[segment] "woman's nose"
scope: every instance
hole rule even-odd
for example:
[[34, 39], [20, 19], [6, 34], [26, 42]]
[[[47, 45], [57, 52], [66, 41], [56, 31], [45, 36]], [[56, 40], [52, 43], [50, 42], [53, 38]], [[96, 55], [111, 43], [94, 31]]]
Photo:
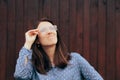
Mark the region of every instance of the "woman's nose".
[[49, 34], [53, 33], [53, 31], [49, 29], [45, 32], [47, 32], [47, 34]]

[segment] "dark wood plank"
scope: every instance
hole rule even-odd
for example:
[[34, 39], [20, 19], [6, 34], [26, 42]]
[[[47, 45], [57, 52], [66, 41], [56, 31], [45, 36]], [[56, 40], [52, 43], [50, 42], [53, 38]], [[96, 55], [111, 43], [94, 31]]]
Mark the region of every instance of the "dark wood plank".
[[69, 21], [69, 0], [60, 1], [62, 0], [60, 0], [59, 3], [59, 9], [60, 11], [59, 16], [59, 20], [60, 26], [59, 27], [61, 35], [63, 40], [66, 45], [67, 47], [68, 45], [68, 35], [69, 35], [68, 31], [69, 27], [68, 29]]
[[115, 4], [114, 6], [115, 2], [114, 0], [108, 0], [107, 3], [107, 19], [106, 34], [106, 46], [107, 44], [106, 49], [106, 66], [107, 64], [106, 69], [106, 80], [115, 80], [115, 64], [116, 66], [115, 61], [115, 11], [114, 13], [115, 9]]
[[24, 22], [24, 8], [22, 7], [24, 7], [23, 3], [24, 5], [23, 0], [16, 0], [16, 27], [15, 25], [16, 29], [16, 56], [17, 54], [16, 59], [18, 56], [19, 51], [23, 45], [25, 40], [24, 35], [24, 28], [22, 27], [24, 27], [23, 23], [24, 24], [23, 20]]
[[[68, 26], [69, 32], [68, 30], [69, 34], [68, 37], [69, 35], [68, 39], [69, 38], [68, 40], [69, 44], [68, 45], [69, 51], [75, 51], [77, 39], [76, 38], [76, 25], [77, 27], [76, 23], [77, 19], [75, 18], [77, 17], [76, 13], [77, 15], [76, 10], [76, 4], [77, 4], [76, 0], [68, 0], [70, 1], [69, 4], [69, 28]], [[65, 13], [64, 15], [66, 15]]]
[[116, 8], [115, 6], [116, 12], [116, 80], [119, 80], [120, 78], [120, 0], [116, 0], [116, 6], [115, 4]]
[[50, 17], [51, 15], [51, 5], [52, 1], [50, 0], [43, 0], [43, 4], [41, 5], [43, 5], [42, 14], [43, 17]]
[[23, 11], [24, 11], [23, 16], [24, 20], [23, 18], [23, 26], [24, 34], [28, 29], [27, 30], [28, 24], [28, 0], [24, 0], [23, 3]]
[[105, 60], [106, 48], [106, 44], [105, 46], [106, 42], [106, 35], [105, 37], [106, 33], [106, 5], [107, 4], [103, 3], [103, 0], [99, 0], [98, 14], [98, 70], [102, 77], [105, 79], [105, 69], [106, 65]]
[[40, 20], [43, 16], [44, 18], [43, 13], [43, 7], [44, 3], [43, 5], [44, 0], [38, 0], [38, 4], [39, 2], [38, 7], [38, 20]]
[[24, 13], [25, 11], [24, 15], [25, 13], [24, 17], [25, 15], [25, 20], [26, 24], [25, 22], [24, 25], [26, 29], [24, 30], [28, 29], [27, 30], [34, 28], [38, 27], [37, 26], [33, 26], [34, 23], [39, 19], [38, 14], [38, 9], [39, 3], [38, 5], [38, 0], [33, 0], [35, 1], [31, 0], [26, 0], [24, 3], [25, 8]]
[[90, 40], [89, 42], [90, 34], [89, 35], [90, 31], [89, 32], [90, 25], [90, 16], [89, 12], [90, 12], [89, 8], [90, 4], [89, 6], [90, 2], [88, 0], [84, 0], [84, 22], [83, 33], [84, 31], [83, 36], [83, 55], [89, 62], [90, 51], [89, 53], [90, 49]]
[[0, 37], [1, 35], [0, 42], [0, 80], [6, 80], [6, 71], [7, 73], [6, 68], [6, 62], [7, 48], [7, 35], [6, 37], [7, 33], [7, 5], [3, 2], [1, 2], [0, 5], [0, 12], [1, 10], [0, 15]]
[[97, 0], [91, 0], [90, 3], [90, 29], [89, 27], [90, 31], [90, 61], [93, 66], [97, 69], [97, 58], [98, 44], [98, 10], [97, 12], [98, 8], [98, 4], [97, 6], [98, 2], [95, 1]]
[[51, 14], [50, 12], [51, 16], [50, 17], [55, 24], [59, 27], [59, 0], [52, 0], [51, 3]]
[[5, 73], [7, 73], [6, 78], [6, 80], [13, 80], [14, 66], [14, 62], [16, 47], [15, 42], [16, 44], [16, 39], [15, 35], [16, 37], [15, 24], [15, 0], [11, 0], [13, 1], [8, 1], [8, 6], [7, 4], [8, 10], [8, 14], [7, 12], [8, 16], [7, 14], [8, 20], [7, 26], [8, 24], [7, 31], [7, 43], [8, 41], [7, 46], [7, 51], [6, 60], [7, 60], [6, 64], [7, 68], [6, 67], [7, 72]]
[[28, 19], [30, 27], [31, 28], [36, 28], [38, 27], [33, 25], [35, 22], [36, 24], [36, 22], [38, 19], [38, 9], [39, 3], [38, 5], [39, 0], [33, 0], [35, 1], [31, 0], [28, 0]]
[[76, 14], [77, 12], [76, 17], [77, 15], [76, 20], [77, 18], [76, 23], [76, 32], [75, 30], [76, 34], [76, 41], [77, 39], [76, 46], [77, 46], [76, 49], [77, 52], [81, 53], [82, 56], [83, 52], [83, 28], [84, 22], [83, 24], [84, 17], [84, 13], [83, 15], [84, 11], [84, 1], [82, 0], [77, 0], [76, 7]]

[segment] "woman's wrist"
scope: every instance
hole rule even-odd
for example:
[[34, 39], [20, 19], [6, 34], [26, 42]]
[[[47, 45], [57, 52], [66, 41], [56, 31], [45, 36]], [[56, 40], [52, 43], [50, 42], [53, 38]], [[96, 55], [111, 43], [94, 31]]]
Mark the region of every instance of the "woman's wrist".
[[25, 48], [29, 50], [31, 49], [31, 44], [26, 42], [25, 41], [24, 48]]

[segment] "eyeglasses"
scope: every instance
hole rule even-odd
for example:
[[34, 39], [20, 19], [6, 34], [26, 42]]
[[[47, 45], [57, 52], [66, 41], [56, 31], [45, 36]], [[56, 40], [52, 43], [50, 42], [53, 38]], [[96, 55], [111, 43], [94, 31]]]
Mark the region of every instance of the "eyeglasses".
[[55, 25], [50, 26], [41, 28], [39, 28], [39, 31], [42, 33], [49, 31], [47, 30], [53, 31], [57, 31], [57, 26]]

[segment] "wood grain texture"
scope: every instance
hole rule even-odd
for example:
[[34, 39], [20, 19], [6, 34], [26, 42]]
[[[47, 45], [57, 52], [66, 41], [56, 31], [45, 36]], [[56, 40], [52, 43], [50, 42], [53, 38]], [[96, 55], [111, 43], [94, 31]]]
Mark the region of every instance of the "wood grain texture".
[[63, 39], [70, 52], [73, 51], [80, 53], [85, 59], [89, 61], [89, 62], [102, 76], [105, 80], [120, 80], [120, 27], [120, 0], [0, 0], [0, 37], [1, 35], [0, 42], [0, 80], [14, 80], [13, 75], [15, 68], [16, 60], [18, 56], [19, 51], [23, 45], [25, 40], [25, 35], [24, 35], [27, 30], [32, 29], [38, 27], [33, 25], [34, 23], [43, 17], [48, 17], [55, 22], [56, 26], [57, 25]]
[[7, 70], [5, 69], [7, 69], [6, 64], [7, 61], [6, 60], [7, 56], [6, 58], [7, 52], [7, 10], [6, 3], [5, 2], [1, 2], [0, 5], [0, 11], [3, 11], [1, 12], [0, 13], [0, 37], [1, 35], [0, 42], [0, 80], [6, 80], [6, 74]]

